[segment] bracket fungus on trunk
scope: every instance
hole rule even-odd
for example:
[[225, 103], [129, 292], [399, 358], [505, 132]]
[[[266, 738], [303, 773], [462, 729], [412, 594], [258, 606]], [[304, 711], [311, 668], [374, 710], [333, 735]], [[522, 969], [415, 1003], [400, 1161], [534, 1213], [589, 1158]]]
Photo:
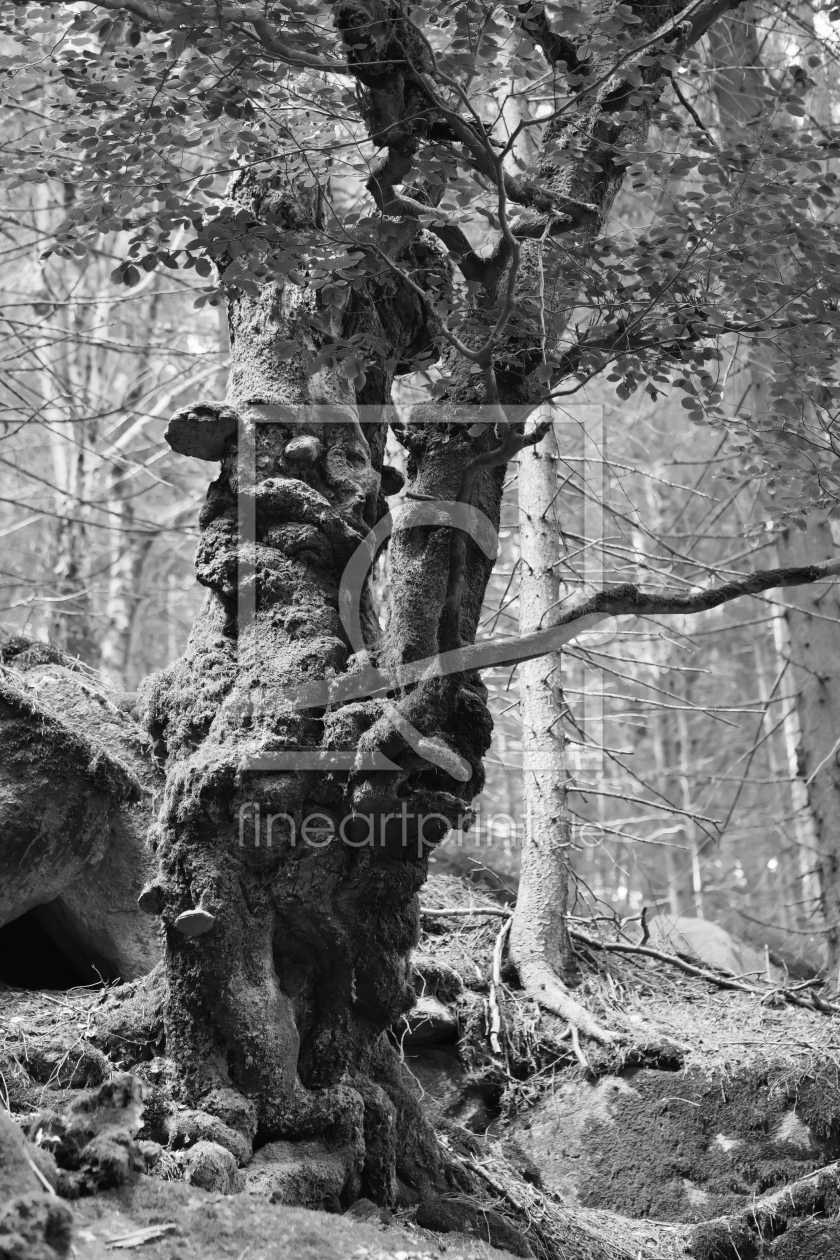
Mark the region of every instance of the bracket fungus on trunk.
[[203, 401], [178, 410], [171, 418], [165, 433], [165, 439], [174, 452], [208, 461], [217, 461], [222, 459], [238, 430], [239, 418], [237, 411], [224, 402]]

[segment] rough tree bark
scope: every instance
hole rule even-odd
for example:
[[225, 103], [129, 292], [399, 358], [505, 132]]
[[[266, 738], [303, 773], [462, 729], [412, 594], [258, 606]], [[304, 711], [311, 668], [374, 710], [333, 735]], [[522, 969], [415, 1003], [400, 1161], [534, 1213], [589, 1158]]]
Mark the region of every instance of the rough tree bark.
[[[418, 935], [418, 892], [427, 874], [428, 855], [482, 785], [481, 757], [490, 742], [490, 721], [478, 679], [458, 677], [415, 688], [404, 700], [360, 702], [296, 712], [290, 698], [303, 686], [364, 666], [366, 650], [354, 654], [339, 613], [339, 584], [345, 565], [386, 510], [381, 488], [384, 423], [380, 413], [362, 423], [350, 383], [325, 370], [312, 377], [275, 347], [310, 336], [315, 294], [290, 283], [230, 300], [231, 375], [225, 404], [202, 404], [174, 416], [168, 435], [174, 449], [222, 461], [201, 516], [196, 575], [209, 590], [184, 658], [144, 688], [145, 715], [167, 761], [167, 788], [154, 842], [160, 870], [141, 902], [164, 919], [168, 989], [166, 1036], [186, 1097], [230, 1123], [262, 1137], [322, 1137], [346, 1162], [345, 1201], [363, 1192], [382, 1202], [394, 1200], [397, 1173], [419, 1190], [449, 1184], [441, 1153], [399, 1080], [397, 1058], [382, 1034], [414, 1001], [407, 960]], [[392, 541], [392, 586], [399, 594], [383, 644], [366, 588], [361, 592], [367, 649], [394, 665], [439, 651], [445, 622], [450, 530], [402, 529]], [[453, 501], [477, 445], [461, 425], [420, 423], [404, 431], [413, 493]], [[400, 349], [422, 331], [422, 308], [393, 286], [377, 296], [380, 315]], [[290, 232], [302, 223], [282, 185], [245, 179], [236, 195], [258, 220], [269, 214], [284, 216]], [[287, 751], [343, 753], [353, 769], [249, 770], [261, 755]], [[489, 567], [487, 559], [467, 567], [455, 635], [471, 642]], [[473, 501], [497, 522], [502, 479], [493, 471], [473, 485]], [[461, 772], [455, 780], [413, 747], [409, 721]], [[243, 480], [242, 441], [254, 447], [255, 485]], [[243, 622], [236, 601], [251, 593], [256, 612]], [[249, 510], [255, 515], [255, 543], [242, 530]], [[369, 386], [366, 400], [391, 386], [385, 377]], [[275, 407], [277, 422], [261, 423], [265, 404]], [[392, 770], [365, 770], [367, 764], [387, 758]]]

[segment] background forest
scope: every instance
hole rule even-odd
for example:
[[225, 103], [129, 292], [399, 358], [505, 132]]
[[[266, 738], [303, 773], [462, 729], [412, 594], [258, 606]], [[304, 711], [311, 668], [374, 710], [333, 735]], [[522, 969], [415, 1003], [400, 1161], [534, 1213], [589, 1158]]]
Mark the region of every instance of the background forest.
[[118, 1226], [158, 1257], [305, 1254], [287, 1242], [301, 1207], [327, 1240], [318, 1256], [353, 1254], [352, 1227], [386, 1231], [423, 1260], [439, 1234], [546, 1260], [822, 1260], [837, 1246], [840, 1193], [840, 217], [840, 11], [832, 1], [504, 0], [105, 1], [0, 5], [0, 865], [0, 1257], [67, 1256], [73, 1228], [96, 1260]]
[[[175, 456], [161, 439], [169, 415], [196, 392], [222, 397], [228, 368], [225, 317], [201, 297], [206, 268], [137, 271], [124, 284], [127, 237], [116, 234], [83, 253], [46, 251], [75, 202], [72, 184], [18, 179], [2, 209], [2, 396], [0, 614], [7, 628], [52, 641], [127, 691], [180, 655], [202, 594], [192, 575], [197, 516], [206, 481], [203, 465]], [[818, 964], [824, 952], [815, 834], [806, 782], [799, 770], [800, 707], [819, 685], [790, 638], [803, 619], [801, 591], [764, 593], [696, 617], [651, 619], [582, 639], [566, 650], [565, 727], [571, 750], [578, 912], [637, 917], [642, 907], [713, 918], [743, 938]], [[563, 601], [616, 581], [640, 581], [683, 592], [752, 567], [773, 567], [780, 551], [811, 559], [807, 529], [824, 549], [828, 518], [796, 516], [796, 454], [784, 451], [794, 490], [774, 497], [755, 449], [738, 430], [760, 422], [762, 364], [790, 353], [783, 333], [749, 341], [733, 334], [724, 337], [716, 390], [731, 421], [707, 423], [688, 397], [651, 385], [644, 391], [596, 378], [565, 405], [557, 404], [557, 513], [563, 553]], [[522, 797], [517, 669], [486, 674], [496, 726], [477, 832], [451, 836], [435, 861], [461, 871], [485, 863], [514, 886], [525, 819]], [[799, 102], [786, 101], [786, 121], [832, 126], [838, 45], [825, 16], [802, 7], [731, 19], [748, 55], [773, 69], [798, 58], [811, 76]], [[671, 117], [651, 141], [659, 155], [686, 154], [698, 139], [713, 149], [738, 110], [721, 92], [715, 41], [707, 41], [676, 88]], [[485, 637], [517, 631], [520, 564], [515, 463], [506, 487], [502, 555], [489, 587], [480, 634]], [[652, 189], [643, 179], [626, 182], [612, 210], [610, 228], [639, 239], [672, 196], [699, 196], [705, 176], [694, 155]], [[5, 151], [36, 145], [44, 117], [37, 78], [4, 117]], [[434, 386], [435, 368], [400, 379], [397, 398], [405, 408]], [[820, 594], [819, 621], [831, 651], [840, 638], [837, 595]], [[503, 84], [498, 105], [512, 117], [538, 104], [512, 98]], [[836, 207], [815, 194], [808, 213], [833, 223]], [[241, 123], [232, 104], [218, 122], [233, 144]], [[800, 458], [807, 471], [816, 463], [807, 439], [799, 436]], [[474, 239], [482, 240], [482, 218], [475, 214]], [[766, 450], [777, 459], [771, 425]], [[393, 443], [393, 464], [405, 454]]]

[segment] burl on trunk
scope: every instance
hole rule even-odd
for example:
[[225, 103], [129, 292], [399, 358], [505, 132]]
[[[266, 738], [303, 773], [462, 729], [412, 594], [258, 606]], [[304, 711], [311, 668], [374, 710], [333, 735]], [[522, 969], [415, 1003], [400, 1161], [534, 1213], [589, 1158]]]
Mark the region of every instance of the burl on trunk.
[[[386, 412], [360, 406], [348, 382], [327, 369], [311, 377], [285, 352], [290, 340], [310, 338], [316, 295], [302, 286], [274, 283], [230, 301], [231, 371], [227, 399], [180, 411], [166, 436], [176, 451], [222, 462], [200, 518], [196, 576], [209, 589], [183, 658], [147, 683], [142, 694], [146, 720], [166, 761], [166, 790], [153, 841], [159, 868], [140, 905], [163, 918], [167, 985], [166, 1042], [188, 1102], [261, 1140], [320, 1138], [345, 1161], [344, 1203], [363, 1193], [381, 1202], [394, 1200], [398, 1176], [421, 1192], [450, 1178], [433, 1135], [400, 1082], [399, 1062], [385, 1032], [413, 1003], [409, 956], [418, 934], [418, 891], [426, 877], [429, 851], [464, 814], [482, 784], [481, 756], [489, 745], [491, 726], [481, 682], [469, 674], [434, 680], [385, 696], [301, 707], [294, 697], [314, 683], [338, 679], [373, 662], [397, 673], [401, 664], [472, 639], [492, 560], [456, 530], [425, 525], [396, 529], [391, 544], [390, 623], [381, 631], [366, 577], [358, 590], [364, 649], [354, 650], [340, 615], [339, 590], [345, 565], [387, 510], [381, 483], [393, 492], [403, 479], [382, 467]], [[478, 442], [436, 405], [433, 426], [421, 413], [401, 430], [415, 499], [457, 500], [462, 489], [497, 524], [502, 486], [492, 428]], [[375, 307], [396, 348], [417, 336], [418, 305], [384, 283]], [[287, 204], [263, 184], [240, 189], [239, 198], [253, 209]], [[385, 402], [391, 381], [382, 377], [368, 384], [362, 402]], [[450, 554], [455, 552], [461, 573], [454, 638]], [[489, 471], [474, 461], [484, 450]]]

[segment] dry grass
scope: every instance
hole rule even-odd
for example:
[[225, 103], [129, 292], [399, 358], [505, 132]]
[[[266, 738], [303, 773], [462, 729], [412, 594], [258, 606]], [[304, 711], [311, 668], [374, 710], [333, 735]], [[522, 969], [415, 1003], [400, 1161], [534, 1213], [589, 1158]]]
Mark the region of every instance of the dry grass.
[[91, 1043], [90, 1038], [95, 1035], [97, 1014], [111, 990], [102, 986], [79, 987], [65, 991], [31, 991], [15, 989], [0, 985], [0, 1103], [7, 1111], [21, 1109], [14, 1101], [25, 1095], [28, 1109], [40, 1106], [47, 1092], [82, 1086], [107, 1073], [107, 1063], [104, 1057]]

